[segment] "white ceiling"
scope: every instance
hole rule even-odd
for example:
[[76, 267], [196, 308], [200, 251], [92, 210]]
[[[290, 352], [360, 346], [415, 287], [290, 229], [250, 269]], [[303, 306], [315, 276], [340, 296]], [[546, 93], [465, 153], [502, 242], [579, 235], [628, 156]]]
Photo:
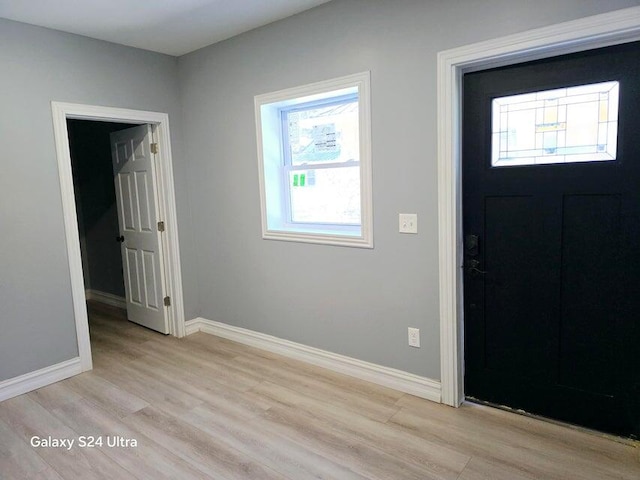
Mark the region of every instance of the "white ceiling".
[[0, 17], [148, 50], [178, 56], [317, 6], [331, 0], [107, 0], [0, 0]]

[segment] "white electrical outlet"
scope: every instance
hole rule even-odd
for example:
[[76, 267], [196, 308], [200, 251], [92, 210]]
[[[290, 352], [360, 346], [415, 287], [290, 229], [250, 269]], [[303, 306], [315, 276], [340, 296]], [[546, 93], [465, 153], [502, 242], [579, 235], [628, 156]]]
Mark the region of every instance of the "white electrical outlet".
[[399, 233], [408, 233], [417, 234], [417, 214], [409, 214], [399, 213]]
[[420, 348], [420, 331], [418, 328], [408, 327], [408, 344], [413, 347]]

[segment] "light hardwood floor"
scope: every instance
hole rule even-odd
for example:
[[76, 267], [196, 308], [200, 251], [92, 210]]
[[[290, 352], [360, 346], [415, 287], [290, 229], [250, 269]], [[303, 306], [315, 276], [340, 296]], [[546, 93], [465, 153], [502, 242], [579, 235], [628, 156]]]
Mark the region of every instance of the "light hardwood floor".
[[[482, 406], [467, 404], [455, 409], [202, 333], [180, 340], [155, 333], [125, 321], [118, 310], [91, 305], [89, 317], [95, 370], [0, 403], [0, 479], [209, 479], [415, 479], [508, 479], [640, 479], [640, 457], [638, 445]], [[30, 446], [32, 436], [76, 439], [71, 450]], [[105, 446], [92, 448], [78, 447], [80, 436], [103, 436]], [[138, 447], [106, 446], [107, 436], [136, 439]]]

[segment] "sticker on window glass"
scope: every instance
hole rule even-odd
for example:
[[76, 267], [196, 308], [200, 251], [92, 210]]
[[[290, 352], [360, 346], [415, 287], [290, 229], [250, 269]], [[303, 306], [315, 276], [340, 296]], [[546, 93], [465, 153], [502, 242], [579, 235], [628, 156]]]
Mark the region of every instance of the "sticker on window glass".
[[611, 161], [616, 159], [618, 116], [619, 82], [605, 82], [601, 83], [529, 93], [494, 99], [492, 103], [492, 166], [501, 167], [505, 166], [551, 164], [578, 162]]
[[312, 135], [314, 142], [314, 147], [316, 152], [336, 152], [336, 129], [335, 124], [326, 124], [324, 125], [314, 125], [312, 131]]
[[311, 171], [305, 173], [301, 173], [291, 174], [291, 183], [293, 187], [305, 187], [306, 185], [311, 186], [315, 185], [315, 172]]

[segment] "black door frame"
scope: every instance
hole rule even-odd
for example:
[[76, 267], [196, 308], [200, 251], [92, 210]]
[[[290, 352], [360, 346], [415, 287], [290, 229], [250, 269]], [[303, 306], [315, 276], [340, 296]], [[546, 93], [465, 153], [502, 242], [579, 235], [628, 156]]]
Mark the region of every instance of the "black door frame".
[[542, 28], [441, 52], [438, 56], [438, 198], [440, 315], [441, 402], [457, 408], [464, 400], [464, 337], [462, 259], [462, 190], [461, 182], [462, 73], [486, 69], [633, 41], [640, 40], [640, 6], [624, 9]]

